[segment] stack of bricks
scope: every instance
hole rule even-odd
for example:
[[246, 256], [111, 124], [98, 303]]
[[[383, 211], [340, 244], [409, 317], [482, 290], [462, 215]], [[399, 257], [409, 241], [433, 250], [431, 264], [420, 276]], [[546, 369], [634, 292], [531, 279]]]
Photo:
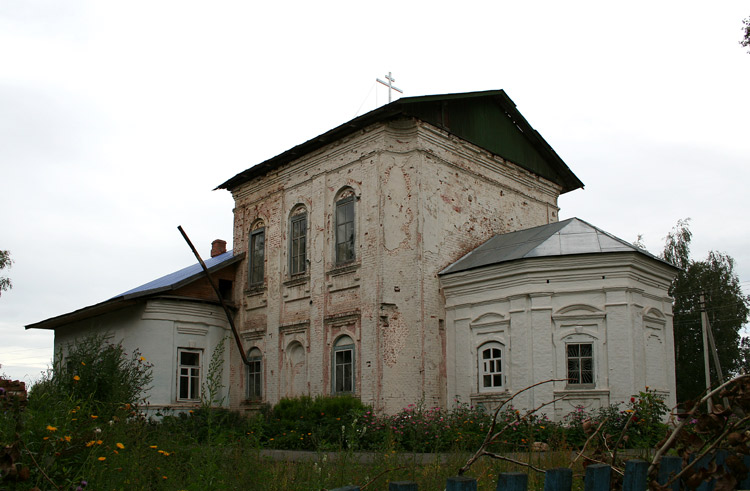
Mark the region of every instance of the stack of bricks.
[[0, 379], [0, 408], [4, 409], [5, 408], [17, 404], [21, 406], [25, 406], [27, 399], [27, 390], [24, 382]]

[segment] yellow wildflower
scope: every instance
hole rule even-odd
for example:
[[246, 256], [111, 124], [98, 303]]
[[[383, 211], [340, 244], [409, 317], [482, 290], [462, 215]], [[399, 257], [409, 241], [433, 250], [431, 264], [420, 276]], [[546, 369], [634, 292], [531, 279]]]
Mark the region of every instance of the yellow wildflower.
[[96, 443], [97, 445], [101, 445], [103, 444], [103, 440], [97, 440]]
[[144, 361], [146, 360], [145, 357], [141, 356], [139, 357], [140, 361]]
[[52, 432], [57, 431], [57, 428], [53, 426], [49, 425], [45, 428], [49, 431]]
[[50, 437], [47, 436], [43, 437], [43, 440], [48, 440], [49, 438]]
[[117, 444], [116, 442], [116, 447], [120, 449], [124, 449], [126, 447], [123, 444], [118, 442]]
[[167, 476], [162, 476], [163, 481], [164, 480], [167, 480], [168, 479]]
[[159, 448], [155, 445], [152, 445], [148, 448], [155, 449]]
[[97, 419], [99, 417], [96, 415], [91, 415], [92, 420], [93, 419]]
[[87, 365], [85, 363], [85, 362], [82, 361], [81, 364], [83, 366]]
[[64, 439], [66, 442], [70, 442], [71, 440], [71, 436], [67, 435], [64, 438]]
[[94, 445], [96, 442], [92, 440], [93, 441], [90, 441], [86, 443], [86, 447], [90, 447]]
[[107, 458], [102, 456], [97, 458], [99, 459], [97, 460], [101, 461], [105, 461], [106, 459]]
[[76, 374], [73, 378], [74, 381], [79, 381], [80, 379], [81, 378], [77, 375]]

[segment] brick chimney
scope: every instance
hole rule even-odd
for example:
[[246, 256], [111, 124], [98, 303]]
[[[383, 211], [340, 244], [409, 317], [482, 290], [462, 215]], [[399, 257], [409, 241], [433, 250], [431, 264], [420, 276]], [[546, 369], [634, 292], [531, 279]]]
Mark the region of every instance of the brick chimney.
[[226, 252], [226, 246], [227, 242], [221, 239], [217, 239], [212, 242], [211, 253], [212, 258], [222, 254]]

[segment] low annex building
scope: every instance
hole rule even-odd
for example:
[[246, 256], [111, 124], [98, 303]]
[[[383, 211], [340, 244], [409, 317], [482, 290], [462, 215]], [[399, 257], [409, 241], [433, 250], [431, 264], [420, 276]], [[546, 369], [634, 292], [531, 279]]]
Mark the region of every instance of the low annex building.
[[[564, 396], [568, 399], [553, 406], [558, 417], [576, 405], [599, 406], [624, 400], [649, 385], [674, 401], [671, 301], [666, 292], [676, 268], [577, 219], [558, 222], [558, 197], [584, 185], [501, 91], [403, 98], [357, 118], [240, 173], [217, 187], [231, 192], [235, 202], [232, 267], [221, 271], [232, 275], [234, 320], [248, 360], [246, 365], [234, 345], [229, 351], [228, 406], [248, 412], [291, 396], [353, 394], [380, 411], [393, 412], [419, 400], [430, 406], [448, 406], [455, 400], [492, 405], [529, 384], [552, 378], [568, 380], [532, 390], [520, 403], [522, 407]], [[163, 401], [178, 404], [181, 386], [179, 352], [196, 352], [202, 378], [213, 341], [197, 330], [163, 344]], [[67, 341], [89, 329], [106, 329], [106, 321], [70, 330], [63, 316], [28, 327], [56, 328], [56, 338]], [[128, 330], [123, 326], [117, 331], [129, 344], [149, 344], [162, 325], [147, 331]], [[135, 312], [128, 322], [139, 323], [146, 312]]]
[[671, 299], [666, 293], [677, 270], [674, 266], [577, 218], [494, 237], [441, 272], [449, 337], [447, 384], [449, 393], [464, 401], [493, 406], [515, 392], [543, 380], [568, 379], [539, 386], [519, 396], [513, 403], [529, 409], [551, 401], [557, 420], [580, 406], [590, 410], [628, 399], [648, 387], [673, 404], [675, 395], [673, 335], [671, 323]]
[[[225, 342], [225, 353], [234, 347], [229, 344], [230, 327], [226, 316], [200, 265], [195, 264], [137, 287], [98, 304], [26, 326], [27, 329], [50, 329], [55, 331], [54, 350], [56, 361], [77, 339], [93, 334], [101, 334], [115, 343], [121, 342], [127, 353], [138, 349], [153, 367], [153, 382], [147, 396], [150, 410], [155, 412], [164, 409], [185, 409], [194, 407], [200, 403], [200, 392], [206, 376], [206, 369], [214, 351]], [[212, 244], [211, 257], [205, 263], [220, 291], [227, 300], [231, 300], [237, 265], [244, 257], [226, 250], [226, 241], [216, 239]], [[224, 387], [229, 385], [229, 358], [224, 357]]]

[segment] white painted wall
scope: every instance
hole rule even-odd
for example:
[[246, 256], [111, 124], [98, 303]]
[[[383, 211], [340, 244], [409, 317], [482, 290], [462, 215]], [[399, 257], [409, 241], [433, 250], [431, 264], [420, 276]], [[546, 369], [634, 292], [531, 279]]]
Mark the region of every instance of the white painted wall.
[[78, 339], [93, 334], [105, 334], [112, 343], [121, 343], [128, 354], [138, 349], [149, 363], [153, 364], [153, 384], [147, 394], [149, 411], [153, 412], [166, 408], [182, 410], [198, 406], [199, 402], [177, 402], [177, 348], [194, 348], [202, 351], [201, 378], [205, 382], [211, 356], [219, 343], [226, 342], [223, 364], [223, 405], [227, 407], [229, 402], [230, 350], [235, 347], [230, 342], [231, 333], [224, 313], [221, 307], [204, 302], [185, 300], [156, 298], [136, 305], [67, 325], [55, 330], [55, 357], [65, 353], [67, 347]]
[[[675, 371], [673, 347], [672, 302], [667, 292], [674, 273], [665, 265], [644, 255], [633, 252], [526, 259], [443, 276], [441, 280], [446, 304], [447, 360], [447, 383], [449, 396], [464, 402], [494, 407], [520, 389], [545, 380], [567, 378], [565, 342], [592, 342], [594, 347], [595, 387], [582, 389], [569, 386], [565, 381], [545, 384], [523, 394], [514, 400], [514, 407], [530, 409], [558, 398], [565, 397], [542, 412], [558, 420], [579, 405], [591, 410], [613, 403], [623, 402], [647, 387], [662, 393], [668, 406], [675, 405]], [[504, 367], [507, 383], [502, 390], [479, 393], [477, 348], [487, 341], [496, 341], [505, 346]]]

